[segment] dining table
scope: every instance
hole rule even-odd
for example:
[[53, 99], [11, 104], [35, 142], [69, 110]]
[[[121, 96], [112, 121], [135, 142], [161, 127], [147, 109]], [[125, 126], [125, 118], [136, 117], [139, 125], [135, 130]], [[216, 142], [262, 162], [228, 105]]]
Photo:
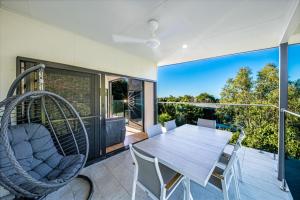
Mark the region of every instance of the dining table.
[[187, 124], [185, 124], [167, 132], [150, 138], [134, 145], [137, 148], [157, 158], [159, 162], [163, 164], [184, 176], [185, 190], [186, 188], [185, 197], [186, 200], [193, 198], [190, 188], [190, 184], [191, 180], [205, 188], [211, 176], [225, 147], [229, 142], [232, 136], [232, 133], [228, 131]]

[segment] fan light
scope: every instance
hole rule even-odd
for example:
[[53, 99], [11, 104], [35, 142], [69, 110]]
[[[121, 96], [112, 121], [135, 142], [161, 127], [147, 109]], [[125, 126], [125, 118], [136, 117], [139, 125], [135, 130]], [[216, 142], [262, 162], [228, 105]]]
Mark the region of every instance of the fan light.
[[150, 39], [146, 41], [146, 45], [151, 48], [154, 49], [160, 46], [160, 41], [157, 39], [153, 38], [151, 39]]

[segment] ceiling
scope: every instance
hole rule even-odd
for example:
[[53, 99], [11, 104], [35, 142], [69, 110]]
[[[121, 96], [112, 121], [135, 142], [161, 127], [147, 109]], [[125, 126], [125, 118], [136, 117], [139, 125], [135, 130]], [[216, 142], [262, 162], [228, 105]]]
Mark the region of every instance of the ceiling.
[[[299, 0], [293, 0], [187, 0], [183, 1], [177, 0], [78, 0], [71, 1], [67, 0], [0, 0], [1, 7], [36, 19], [44, 22], [79, 34], [94, 40], [155, 61], [160, 65], [170, 64], [192, 60], [207, 58], [241, 52], [277, 46], [281, 43], [292, 18], [299, 26], [300, 19], [293, 19], [295, 12], [299, 12]], [[147, 22], [151, 17], [159, 20], [160, 26], [157, 34], [161, 41], [161, 46], [154, 51], [141, 44], [117, 44], [112, 41], [112, 34], [119, 34], [137, 37], [146, 38], [151, 36]], [[188, 48], [182, 49], [182, 44], [187, 44]]]

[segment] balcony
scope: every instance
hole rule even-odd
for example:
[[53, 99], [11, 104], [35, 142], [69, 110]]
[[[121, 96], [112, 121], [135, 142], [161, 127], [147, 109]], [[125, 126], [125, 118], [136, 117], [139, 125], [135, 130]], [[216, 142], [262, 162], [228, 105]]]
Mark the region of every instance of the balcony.
[[[248, 200], [299, 199], [299, 175], [300, 142], [299, 99], [289, 104], [288, 48], [292, 45], [300, 44], [300, 0], [252, 1], [213, 1], [139, 0], [107, 1], [68, 1], [0, 0], [0, 186], [0, 199], [24, 198], [67, 199], [87, 199], [89, 192], [93, 191], [92, 199], [117, 200], [131, 199], [136, 166], [129, 150], [130, 145], [137, 146], [150, 141], [147, 130], [157, 124], [176, 119], [178, 128], [196, 124], [198, 118], [215, 120], [218, 125], [210, 130], [215, 133], [226, 132], [233, 137], [219, 146], [209, 140], [203, 142], [199, 136], [191, 148], [176, 148], [169, 143], [169, 156], [177, 150], [174, 160], [191, 154], [189, 149], [195, 154], [201, 150], [201, 158], [190, 159], [189, 165], [207, 172], [202, 181], [192, 180], [193, 175], [159, 158], [154, 160], [178, 173], [180, 178], [184, 177], [185, 184], [181, 183], [170, 199], [183, 199], [184, 191], [188, 191], [190, 180], [193, 199], [223, 199], [222, 192], [206, 184], [213, 173], [226, 144], [236, 144], [239, 129], [235, 125], [242, 125], [246, 132], [246, 137], [238, 154], [241, 164], [243, 181], [229, 186], [229, 200], [234, 199], [235, 187], [239, 186], [241, 198]], [[247, 102], [249, 96], [238, 95], [233, 98], [237, 102], [213, 103], [160, 101], [158, 93], [159, 84], [158, 69], [178, 63], [187, 63], [202, 60], [208, 61], [234, 55], [275, 48], [278, 67], [271, 65], [276, 72], [275, 77], [261, 81], [272, 82], [272, 91], [262, 87], [259, 94], [266, 97], [256, 99], [251, 103]], [[223, 65], [206, 66], [216, 79], [225, 77], [222, 70]], [[136, 200], [150, 199], [150, 194], [137, 187]], [[205, 159], [206, 154], [214, 157], [208, 165]], [[16, 78], [26, 71], [30, 73], [14, 82]], [[44, 127], [40, 133], [29, 128]], [[33, 139], [33, 132], [45, 135]], [[47, 138], [37, 145], [33, 140]], [[241, 87], [228, 88], [240, 93]], [[19, 127], [22, 132], [20, 137], [11, 135], [18, 133]], [[263, 125], [259, 119], [262, 114], [265, 120]], [[212, 84], [207, 75], [205, 84]], [[160, 132], [160, 138], [170, 134]], [[67, 164], [73, 167], [69, 174]], [[187, 138], [175, 139], [179, 143]], [[163, 145], [155, 149], [165, 150]], [[76, 159], [68, 163], [74, 154]], [[264, 130], [255, 131], [258, 126]], [[44, 155], [53, 151], [51, 156]], [[166, 82], [174, 89], [172, 83]], [[39, 159], [34, 160], [38, 153]], [[226, 179], [221, 174], [220, 179]]]
[[[289, 190], [285, 191], [281, 190], [282, 182], [278, 180], [278, 154], [256, 149], [243, 146], [238, 154], [241, 161], [242, 173], [243, 181], [239, 183], [240, 195], [243, 200], [263, 199], [286, 200], [293, 199], [292, 195]], [[128, 149], [123, 152], [108, 158], [102, 162], [91, 165], [85, 168], [82, 173], [93, 180], [95, 189], [94, 199], [131, 199], [134, 168], [132, 157]], [[71, 184], [48, 196], [46, 200], [55, 199], [80, 199], [87, 195], [88, 187], [85, 183], [75, 180]], [[191, 186], [191, 192], [194, 199], [223, 199], [222, 193], [209, 185], [204, 188], [198, 184], [192, 181]], [[193, 109], [193, 111], [198, 113], [195, 109], [200, 109], [204, 115], [212, 115], [211, 109], [216, 110], [228, 107], [236, 107], [240, 106], [245, 107], [246, 105], [199, 103], [191, 103], [190, 105]], [[190, 103], [161, 102], [159, 105], [159, 112], [165, 112], [172, 107], [185, 106]], [[172, 195], [170, 199], [175, 200], [183, 199], [184, 186], [181, 184], [177, 190]], [[148, 194], [138, 187], [136, 195], [136, 199], [142, 200], [151, 199]], [[194, 116], [187, 116], [183, 117], [177, 113], [182, 123], [193, 123]], [[234, 187], [232, 183], [229, 188], [229, 198], [234, 200]], [[234, 131], [236, 127], [219, 124], [216, 125], [221, 129], [229, 129]], [[260, 111], [264, 111], [268, 105], [247, 105], [259, 107]], [[276, 107], [270, 106], [266, 109], [276, 110]], [[226, 147], [225, 152], [230, 152], [232, 149]], [[205, 112], [204, 109], [210, 109], [210, 111]], [[187, 112], [184, 108], [181, 112]]]
[[[280, 189], [281, 182], [277, 180], [277, 166], [278, 162], [277, 157], [274, 161], [274, 155], [271, 153], [257, 150], [251, 148], [243, 147], [240, 153], [242, 163], [243, 177], [244, 182], [240, 184], [241, 199], [248, 200], [261, 199], [287, 200], [291, 199], [291, 194]], [[90, 166], [84, 169], [83, 174], [91, 177], [95, 185], [95, 191], [93, 199], [105, 200], [118, 199], [127, 200], [131, 199], [133, 175], [134, 170], [133, 161], [128, 150], [119, 154], [109, 158], [99, 163]], [[87, 192], [88, 186], [84, 187], [84, 183], [76, 181], [73, 181], [70, 185], [47, 197], [47, 200], [54, 199], [62, 199], [66, 200], [81, 199]], [[222, 193], [212, 187], [204, 188], [192, 182], [191, 190], [194, 199], [223, 199]], [[182, 199], [183, 190], [182, 185], [173, 195], [171, 198], [173, 200]], [[150, 199], [144, 191], [138, 189], [136, 199], [143, 200]], [[230, 192], [234, 188], [230, 187]], [[232, 199], [234, 199], [230, 193]]]

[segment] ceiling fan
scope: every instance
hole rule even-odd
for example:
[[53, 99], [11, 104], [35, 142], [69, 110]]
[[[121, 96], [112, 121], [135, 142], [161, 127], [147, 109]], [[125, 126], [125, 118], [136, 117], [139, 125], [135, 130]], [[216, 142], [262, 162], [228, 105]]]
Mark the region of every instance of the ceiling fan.
[[117, 34], [112, 35], [113, 41], [117, 43], [129, 43], [144, 44], [148, 47], [152, 49], [155, 49], [159, 47], [160, 45], [160, 41], [156, 36], [156, 31], [157, 31], [159, 26], [159, 22], [158, 21], [154, 19], [150, 19], [148, 22], [149, 28], [151, 32], [152, 37], [148, 39], [139, 38], [122, 35], [115, 35]]

